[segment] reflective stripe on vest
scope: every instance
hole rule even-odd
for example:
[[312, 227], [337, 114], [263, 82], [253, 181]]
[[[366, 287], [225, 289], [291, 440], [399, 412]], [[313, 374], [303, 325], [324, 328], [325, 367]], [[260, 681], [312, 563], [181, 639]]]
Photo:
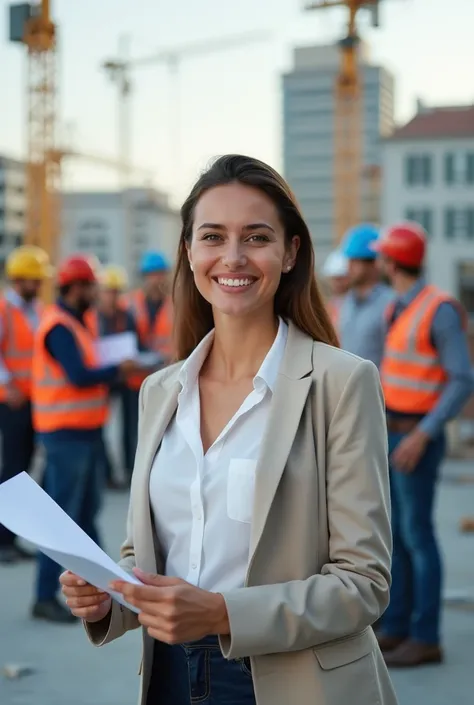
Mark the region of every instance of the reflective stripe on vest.
[[457, 305], [450, 296], [433, 286], [426, 286], [394, 322], [389, 329], [386, 339], [385, 350], [380, 372], [387, 408], [392, 411], [410, 414], [428, 414], [438, 401], [447, 381], [447, 375], [440, 363], [437, 352], [431, 343], [431, 328], [434, 317], [441, 303], [451, 301]]
[[[4, 298], [0, 302], [0, 315], [2, 319], [2, 341], [1, 345], [3, 362], [11, 376], [12, 381], [28, 399], [31, 394], [31, 373], [34, 338], [34, 331], [25, 313]], [[5, 401], [7, 394], [6, 385], [0, 385], [0, 401]]]
[[61, 365], [48, 354], [45, 345], [45, 339], [50, 330], [57, 324], [63, 325], [71, 331], [81, 352], [84, 363], [89, 369], [98, 366], [93, 334], [70, 315], [56, 306], [52, 306], [44, 317], [35, 340], [33, 364], [32, 396], [33, 406], [33, 420], [35, 429], [40, 432], [51, 432], [61, 429], [72, 429], [83, 430], [100, 428], [105, 424], [108, 414], [108, 391], [106, 385], [98, 385], [88, 388], [80, 388], [73, 385], [68, 379]]

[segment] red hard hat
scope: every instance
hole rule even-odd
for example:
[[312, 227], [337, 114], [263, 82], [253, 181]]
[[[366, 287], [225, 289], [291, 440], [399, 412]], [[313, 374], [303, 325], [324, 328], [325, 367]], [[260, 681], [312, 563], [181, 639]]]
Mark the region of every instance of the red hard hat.
[[393, 260], [397, 263], [409, 267], [420, 267], [423, 262], [425, 254], [427, 237], [425, 230], [418, 224], [413, 222], [404, 222], [392, 226], [383, 231], [382, 237], [373, 244], [373, 249], [379, 253]]
[[64, 260], [59, 267], [57, 277], [59, 286], [64, 286], [74, 282], [80, 281], [84, 282], [97, 283], [100, 269], [100, 261], [93, 255], [88, 256], [84, 255], [72, 255]]

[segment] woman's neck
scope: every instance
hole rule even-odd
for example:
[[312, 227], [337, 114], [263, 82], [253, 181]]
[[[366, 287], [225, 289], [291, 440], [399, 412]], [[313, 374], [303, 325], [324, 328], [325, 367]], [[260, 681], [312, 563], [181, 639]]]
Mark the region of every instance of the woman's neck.
[[255, 376], [274, 341], [278, 330], [278, 321], [272, 312], [259, 316], [254, 316], [250, 319], [245, 317], [222, 316], [218, 314], [215, 318], [215, 333], [213, 345], [202, 371], [204, 375], [221, 381], [234, 382], [247, 378]]

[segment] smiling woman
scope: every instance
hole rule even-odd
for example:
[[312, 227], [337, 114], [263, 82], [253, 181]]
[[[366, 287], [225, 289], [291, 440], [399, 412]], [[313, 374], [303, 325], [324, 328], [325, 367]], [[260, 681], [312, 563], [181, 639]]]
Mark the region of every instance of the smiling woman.
[[[229, 155], [219, 159], [198, 180], [181, 210], [182, 228], [174, 286], [176, 344], [179, 360], [187, 357], [200, 341], [214, 326], [213, 310], [241, 316], [252, 313], [268, 317], [269, 310], [292, 320], [316, 341], [337, 345], [337, 337], [326, 310], [314, 274], [314, 255], [310, 233], [289, 187], [278, 173], [258, 160], [238, 155]], [[247, 295], [235, 300], [224, 295], [238, 293]]]
[[374, 365], [340, 350], [316, 283], [311, 237], [289, 187], [273, 169], [250, 157], [231, 155], [219, 158], [198, 181], [182, 209], [183, 224], [173, 291], [176, 346], [181, 361], [147, 378], [140, 392], [139, 440], [132, 482], [127, 538], [123, 546], [121, 566], [138, 577], [142, 584], [119, 582], [110, 587], [137, 611], [129, 610], [67, 572], [61, 578], [70, 609], [83, 620], [92, 643], [102, 645], [135, 628], [143, 627], [142, 705], [287, 705], [314, 703], [321, 705], [396, 705], [396, 699], [372, 627], [388, 604], [391, 542], [388, 508], [387, 437], [379, 375]]

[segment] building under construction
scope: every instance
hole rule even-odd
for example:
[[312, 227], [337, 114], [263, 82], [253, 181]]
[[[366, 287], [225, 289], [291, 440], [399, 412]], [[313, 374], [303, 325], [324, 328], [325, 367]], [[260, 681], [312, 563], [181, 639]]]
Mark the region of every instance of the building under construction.
[[[293, 69], [283, 76], [283, 136], [284, 172], [298, 199], [313, 235], [318, 262], [322, 263], [334, 245], [335, 233], [335, 123], [336, 103], [334, 86], [340, 67], [340, 53], [337, 45], [297, 47], [294, 51]], [[360, 207], [361, 220], [380, 222], [380, 200], [378, 190], [372, 188], [372, 174], [380, 168], [381, 158], [381, 138], [389, 135], [394, 127], [394, 76], [383, 67], [371, 64], [368, 57], [368, 47], [362, 44], [359, 48], [359, 63], [364, 96], [362, 126], [363, 143], [362, 148], [362, 187], [360, 193]]]

